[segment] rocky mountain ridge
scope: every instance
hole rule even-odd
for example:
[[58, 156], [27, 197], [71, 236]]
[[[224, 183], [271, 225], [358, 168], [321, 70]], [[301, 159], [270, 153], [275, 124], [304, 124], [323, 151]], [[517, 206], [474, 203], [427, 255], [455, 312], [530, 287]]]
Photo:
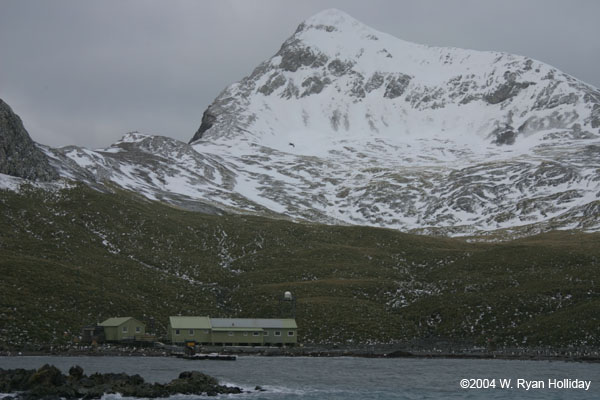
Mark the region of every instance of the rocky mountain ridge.
[[47, 159], [43, 152], [38, 148], [25, 129], [21, 120], [12, 110], [9, 105], [0, 99], [0, 174], [5, 174], [32, 180], [48, 181], [55, 180], [59, 178], [57, 171], [49, 164]]
[[514, 236], [556, 229], [600, 230], [600, 91], [544, 63], [524, 57], [502, 53], [431, 47], [405, 42], [365, 26], [339, 10], [327, 10], [304, 21], [273, 57], [259, 65], [249, 76], [225, 89], [203, 114], [201, 125], [189, 144], [165, 137], [130, 133], [107, 149], [93, 150], [72, 146], [44, 151], [61, 176], [102, 188], [114, 184], [154, 199], [209, 213], [248, 213], [322, 223], [380, 226], [418, 233], [452, 235], [474, 235], [502, 231]]

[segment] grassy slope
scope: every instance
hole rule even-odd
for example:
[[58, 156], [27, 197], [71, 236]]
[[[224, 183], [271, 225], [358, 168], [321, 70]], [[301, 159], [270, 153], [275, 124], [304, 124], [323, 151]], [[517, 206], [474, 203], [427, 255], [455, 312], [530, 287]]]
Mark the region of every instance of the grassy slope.
[[509, 345], [600, 345], [599, 234], [557, 232], [500, 244], [473, 244], [462, 241], [410, 235], [382, 229], [301, 224], [248, 216], [206, 216], [146, 201], [124, 191], [106, 195], [82, 186], [52, 193], [31, 189], [18, 194], [0, 190], [0, 347], [28, 343], [63, 343], [72, 341], [82, 326], [112, 316], [155, 317], [158, 326], [164, 326], [170, 314], [254, 317], [279, 317], [279, 298], [286, 289], [298, 296], [297, 316], [303, 342], [356, 343], [383, 342], [432, 337], [467, 339], [484, 344], [489, 339]]

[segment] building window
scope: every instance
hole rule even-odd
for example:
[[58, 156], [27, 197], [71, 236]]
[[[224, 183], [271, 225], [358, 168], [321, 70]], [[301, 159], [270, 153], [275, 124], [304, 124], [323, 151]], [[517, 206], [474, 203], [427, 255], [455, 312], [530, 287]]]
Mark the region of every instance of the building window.
[[277, 336], [281, 336], [281, 332], [279, 331], [275, 331], [274, 335]]
[[189, 329], [189, 335], [192, 335], [193, 337], [194, 333], [194, 329]]
[[270, 335], [269, 334], [268, 331], [264, 331], [263, 335], [266, 336]]
[[259, 336], [260, 333], [257, 331], [255, 332], [253, 332], [253, 336]]
[[288, 331], [288, 336], [294, 336], [294, 331]]
[[233, 331], [229, 331], [228, 334], [228, 336], [234, 336], [234, 332]]
[[141, 329], [138, 325], [136, 328], [136, 333], [140, 333], [141, 331]]
[[123, 326], [122, 328], [122, 332], [125, 333], [129, 332], [128, 331], [128, 327], [127, 326]]
[[243, 336], [248, 336], [248, 332], [243, 332]]
[[180, 330], [178, 329], [175, 330], [175, 335], [179, 335], [180, 334]]

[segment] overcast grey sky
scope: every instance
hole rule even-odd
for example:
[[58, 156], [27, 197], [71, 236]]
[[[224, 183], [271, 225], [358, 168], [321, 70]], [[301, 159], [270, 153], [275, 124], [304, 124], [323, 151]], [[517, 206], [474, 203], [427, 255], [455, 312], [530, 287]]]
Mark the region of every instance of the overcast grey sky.
[[548, 63], [596, 87], [600, 87], [600, 0], [436, 0], [393, 1], [383, 0], [163, 0], [113, 0], [93, 1], [71, 0], [0, 0], [0, 95], [21, 117], [34, 140], [53, 146], [73, 144], [94, 148], [108, 146], [128, 131], [169, 136], [188, 142], [199, 126], [203, 111], [226, 86], [249, 74], [257, 64], [275, 54], [283, 41], [292, 34], [301, 21], [326, 8], [338, 8], [376, 29], [406, 40], [424, 44], [510, 52], [528, 56]]

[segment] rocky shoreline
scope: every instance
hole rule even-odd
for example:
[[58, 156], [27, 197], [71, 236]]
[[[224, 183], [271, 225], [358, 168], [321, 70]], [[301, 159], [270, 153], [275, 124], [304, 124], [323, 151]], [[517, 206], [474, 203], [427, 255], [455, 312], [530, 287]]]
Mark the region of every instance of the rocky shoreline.
[[[445, 348], [441, 347], [427, 348], [416, 348], [379, 344], [380, 345], [347, 347], [339, 346], [326, 346], [272, 347], [252, 347], [246, 346], [230, 347], [204, 346], [199, 351], [203, 353], [214, 353], [243, 356], [292, 357], [354, 357], [377, 358], [434, 358], [483, 359], [530, 360], [587, 362], [600, 362], [600, 350], [596, 349], [502, 348], [493, 349], [472, 347], [458, 348]], [[169, 357], [183, 352], [183, 348], [175, 346], [153, 347], [143, 347], [107, 345], [103, 346], [76, 346], [29, 349], [6, 351], [0, 351], [0, 356], [133, 356], [156, 357]]]
[[[244, 392], [239, 387], [220, 385], [216, 379], [197, 371], [190, 371], [182, 372], [179, 377], [166, 384], [154, 383], [148, 383], [139, 375], [130, 375], [123, 373], [95, 373], [87, 376], [81, 367], [77, 366], [71, 367], [67, 375], [63, 374], [57, 367], [47, 364], [36, 370], [15, 369], [5, 370], [0, 368], [0, 393], [10, 393], [2, 400], [20, 400], [99, 399], [105, 394], [112, 394], [119, 393], [123, 396], [143, 398], [164, 398], [177, 394], [185, 394], [214, 396], [222, 394], [238, 394]], [[256, 390], [264, 390], [257, 386]]]

